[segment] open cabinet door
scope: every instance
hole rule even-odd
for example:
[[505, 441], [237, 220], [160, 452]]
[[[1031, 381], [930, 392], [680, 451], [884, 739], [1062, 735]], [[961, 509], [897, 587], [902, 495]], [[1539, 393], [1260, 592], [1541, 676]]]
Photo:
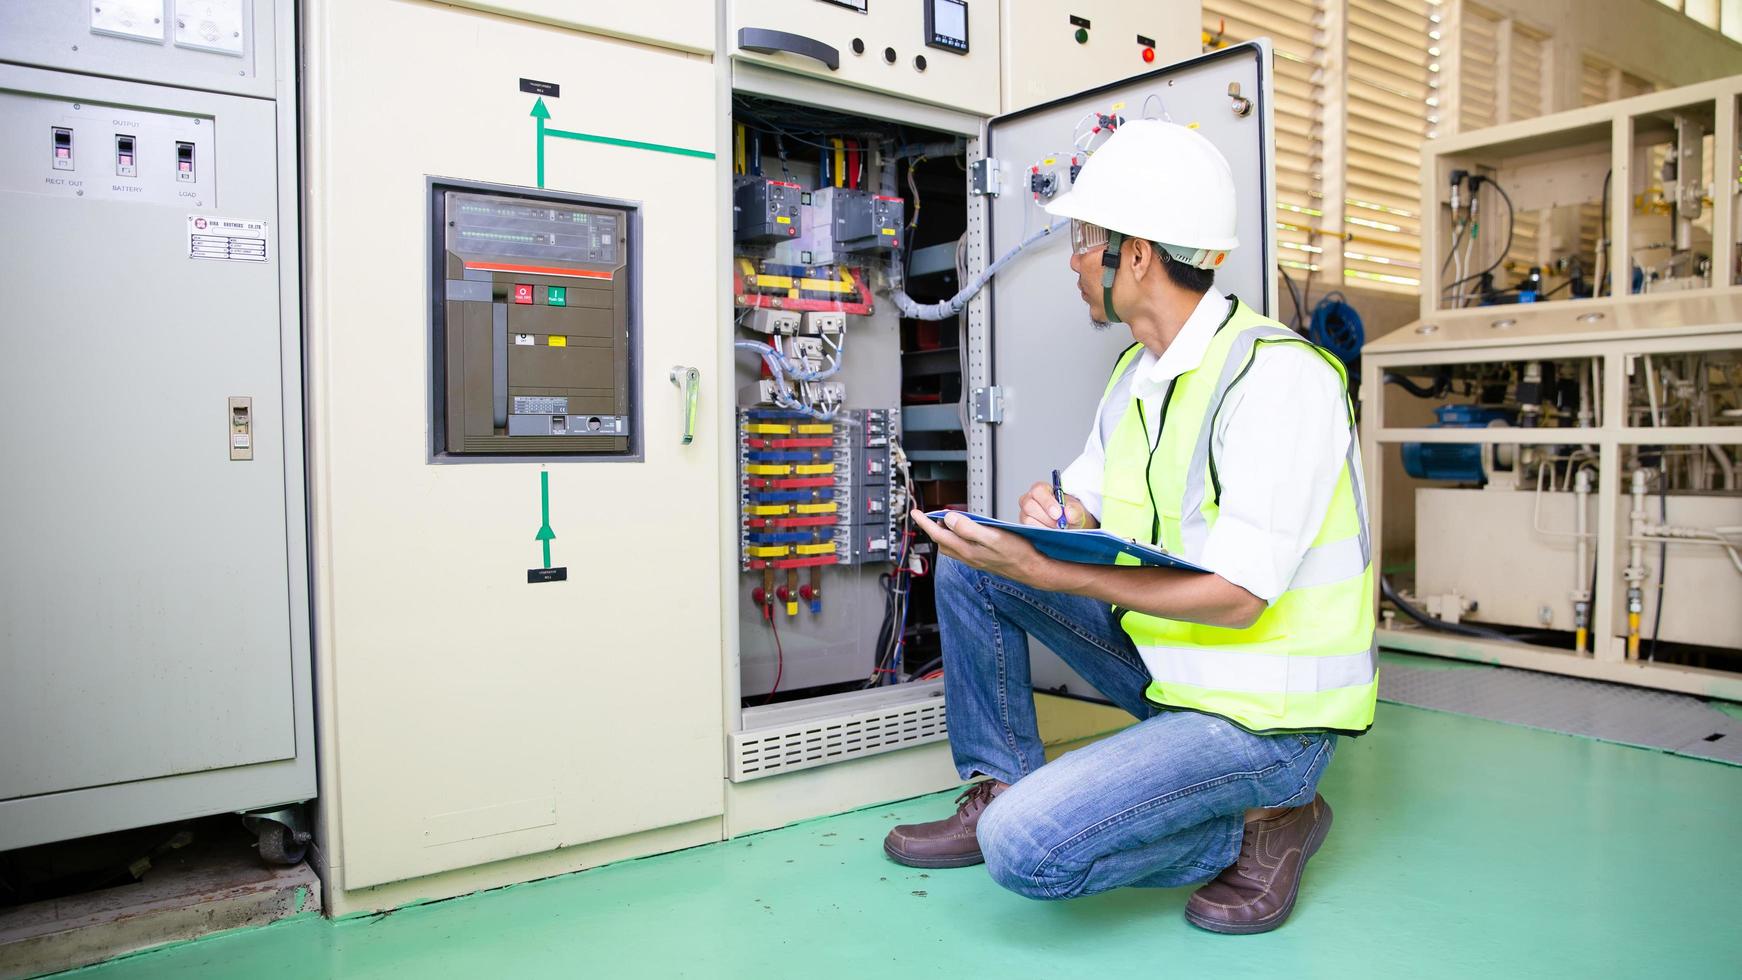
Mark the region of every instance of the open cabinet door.
[[[1047, 199], [1070, 189], [1073, 155], [1078, 163], [1107, 136], [1092, 132], [1099, 114], [1127, 119], [1160, 118], [1198, 129], [1222, 151], [1232, 167], [1238, 198], [1238, 246], [1216, 273], [1216, 286], [1270, 315], [1276, 310], [1271, 49], [1263, 40], [1233, 46], [1149, 73], [993, 119], [988, 124], [983, 151], [997, 166], [1002, 191], [988, 205], [988, 258], [1000, 256], [1052, 220], [1043, 210]], [[991, 281], [989, 307], [991, 380], [1003, 420], [992, 426], [990, 483], [994, 516], [1017, 520], [1016, 502], [1031, 484], [1068, 465], [1081, 451], [1114, 361], [1133, 340], [1124, 324], [1095, 331], [1070, 269], [1068, 235], [1061, 232], [1038, 242]], [[1067, 685], [1071, 693], [1093, 694], [1092, 689], [1039, 644], [1034, 644], [1033, 675], [1037, 688]]]

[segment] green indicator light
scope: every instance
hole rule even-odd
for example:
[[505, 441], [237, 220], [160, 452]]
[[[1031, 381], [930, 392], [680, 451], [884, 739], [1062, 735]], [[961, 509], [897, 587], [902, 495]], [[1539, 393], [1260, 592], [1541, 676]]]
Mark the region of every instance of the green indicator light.
[[1078, 28], [1074, 34], [1076, 42], [1080, 44], [1086, 43], [1089, 38], [1088, 30], [1084, 28]]

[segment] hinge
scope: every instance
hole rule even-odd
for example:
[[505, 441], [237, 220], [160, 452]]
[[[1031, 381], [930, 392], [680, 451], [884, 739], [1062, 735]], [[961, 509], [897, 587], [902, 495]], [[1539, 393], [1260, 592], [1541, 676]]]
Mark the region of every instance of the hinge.
[[991, 424], [1001, 424], [1003, 420], [1002, 389], [996, 386], [972, 388], [971, 413], [973, 421]]
[[996, 197], [1001, 191], [1000, 167], [997, 160], [990, 158], [983, 158], [973, 162], [969, 167], [970, 183], [969, 191], [973, 195]]

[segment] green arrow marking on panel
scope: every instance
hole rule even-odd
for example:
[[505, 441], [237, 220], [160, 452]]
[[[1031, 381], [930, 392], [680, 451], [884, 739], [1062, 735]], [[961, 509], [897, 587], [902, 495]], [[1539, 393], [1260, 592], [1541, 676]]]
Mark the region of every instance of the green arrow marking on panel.
[[547, 138], [557, 138], [706, 159], [715, 159], [715, 153], [708, 151], [648, 142], [622, 139], [613, 137], [548, 128], [547, 123], [551, 115], [541, 96], [536, 101], [529, 115], [536, 120], [536, 165], [537, 187], [545, 187], [545, 142]]
[[556, 537], [549, 523], [549, 498], [548, 471], [541, 471], [541, 510], [542, 524], [535, 537], [543, 546], [543, 568], [551, 568], [551, 541]]
[[545, 154], [544, 149], [546, 130], [546, 122], [550, 117], [549, 112], [541, 96], [536, 101], [530, 115], [536, 120], [537, 132], [536, 154], [537, 186], [543, 189], [545, 181]]

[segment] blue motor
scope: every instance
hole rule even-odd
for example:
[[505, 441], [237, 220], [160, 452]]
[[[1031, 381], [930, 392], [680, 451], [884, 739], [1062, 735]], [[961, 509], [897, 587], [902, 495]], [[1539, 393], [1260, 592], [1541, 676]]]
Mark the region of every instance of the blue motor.
[[[1407, 474], [1418, 479], [1485, 485], [1486, 477], [1482, 463], [1482, 454], [1487, 448], [1479, 444], [1432, 443], [1404, 443], [1402, 449], [1402, 459]], [[1515, 418], [1512, 410], [1471, 405], [1446, 405], [1436, 409], [1437, 422], [1429, 427], [1485, 428], [1498, 421], [1510, 424]]]

